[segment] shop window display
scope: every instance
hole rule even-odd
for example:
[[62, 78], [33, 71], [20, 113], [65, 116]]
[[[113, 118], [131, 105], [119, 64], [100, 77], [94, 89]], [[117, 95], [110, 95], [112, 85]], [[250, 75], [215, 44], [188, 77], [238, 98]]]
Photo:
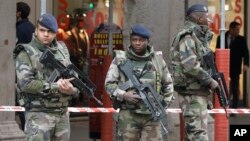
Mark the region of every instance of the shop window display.
[[[90, 69], [92, 64], [91, 59], [94, 60], [102, 58], [104, 54], [107, 55], [108, 45], [101, 46], [105, 52], [100, 53], [100, 49], [96, 49], [96, 46], [94, 40], [93, 36], [96, 34], [96, 30], [102, 26], [108, 24], [109, 16], [109, 0], [53, 0], [53, 7], [54, 11], [53, 12], [58, 21], [59, 27], [59, 31], [57, 36], [58, 40], [64, 41], [69, 49], [70, 54], [71, 56], [71, 60], [76, 66], [90, 77]], [[124, 11], [123, 6], [124, 0], [113, 0], [113, 21], [112, 26], [118, 27], [121, 34], [122, 30], [124, 18]], [[72, 106], [89, 106], [88, 99], [84, 95], [81, 95], [85, 97], [82, 97], [72, 102]], [[99, 50], [99, 54], [95, 54], [91, 52]]]

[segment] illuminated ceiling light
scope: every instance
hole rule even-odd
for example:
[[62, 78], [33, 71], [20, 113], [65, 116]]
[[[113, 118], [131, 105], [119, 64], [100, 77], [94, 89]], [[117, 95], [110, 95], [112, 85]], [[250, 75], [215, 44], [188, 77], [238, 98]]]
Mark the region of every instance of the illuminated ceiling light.
[[226, 0], [225, 5], [225, 11], [229, 11], [233, 10], [233, 7], [232, 0]]
[[105, 0], [105, 6], [108, 7], [109, 7], [109, 0]]
[[226, 4], [225, 7], [225, 11], [228, 11], [229, 9], [229, 5]]

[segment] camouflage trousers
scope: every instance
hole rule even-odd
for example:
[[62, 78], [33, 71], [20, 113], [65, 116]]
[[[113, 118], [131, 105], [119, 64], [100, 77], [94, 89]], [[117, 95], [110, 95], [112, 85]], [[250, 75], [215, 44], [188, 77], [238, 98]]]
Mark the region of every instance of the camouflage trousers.
[[140, 114], [131, 112], [128, 110], [122, 110], [119, 112], [118, 121], [118, 141], [162, 141], [161, 126], [160, 122], [158, 121], [152, 121], [152, 119], [151, 115], [147, 114]]
[[184, 141], [208, 141], [207, 124], [208, 115], [207, 108], [207, 98], [206, 96], [188, 95], [182, 95], [180, 94], [178, 95], [180, 107], [182, 109], [185, 126], [185, 134]]
[[26, 122], [25, 123], [25, 127], [26, 141], [69, 141], [70, 135], [70, 130], [69, 113], [67, 112], [63, 114], [52, 113], [36, 112], [26, 112], [25, 114], [25, 118]]

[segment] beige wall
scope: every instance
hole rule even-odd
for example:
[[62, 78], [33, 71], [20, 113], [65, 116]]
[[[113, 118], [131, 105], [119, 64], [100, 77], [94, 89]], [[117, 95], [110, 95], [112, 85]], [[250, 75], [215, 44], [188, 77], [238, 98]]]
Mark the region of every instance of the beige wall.
[[[4, 0], [0, 0], [0, 16], [1, 20], [0, 25], [1, 26], [0, 31], [0, 73], [0, 105], [13, 105], [15, 104], [14, 97], [15, 94], [14, 89], [14, 82], [15, 78], [14, 71], [14, 65], [12, 57], [12, 50], [14, 49], [15, 45], [15, 19], [16, 21], [15, 14], [16, 10], [15, 9], [15, 2], [13, 1], [8, 0], [8, 1]], [[14, 120], [14, 112], [0, 112], [0, 121], [10, 120]]]
[[[159, 50], [163, 51], [164, 58], [168, 63], [168, 54], [169, 48], [174, 37], [174, 36], [183, 25], [184, 23], [184, 11], [185, 7], [184, 2], [186, 0], [125, 0], [125, 11], [126, 15], [125, 20], [124, 35], [124, 40], [125, 48], [129, 43], [129, 34], [131, 26], [135, 23], [142, 23], [146, 25], [153, 32], [151, 40], [151, 44], [155, 47], [155, 50]], [[201, 3], [206, 4], [206, 0], [189, 0], [189, 5], [196, 3]]]

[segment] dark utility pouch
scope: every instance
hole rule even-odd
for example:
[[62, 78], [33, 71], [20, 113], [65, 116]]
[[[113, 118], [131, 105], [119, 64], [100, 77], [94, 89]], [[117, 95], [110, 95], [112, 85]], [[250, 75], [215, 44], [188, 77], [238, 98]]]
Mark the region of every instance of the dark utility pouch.
[[122, 106], [122, 102], [118, 100], [115, 98], [112, 99], [113, 108], [116, 109], [123, 107]]

